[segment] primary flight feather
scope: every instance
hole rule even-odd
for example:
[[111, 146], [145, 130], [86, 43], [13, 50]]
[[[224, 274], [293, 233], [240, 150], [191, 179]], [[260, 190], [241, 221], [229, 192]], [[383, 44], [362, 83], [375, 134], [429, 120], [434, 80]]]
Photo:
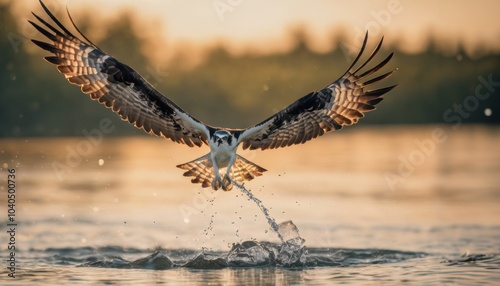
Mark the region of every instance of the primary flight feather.
[[323, 89], [304, 96], [277, 113], [260, 123], [245, 129], [234, 129], [209, 126], [194, 118], [157, 90], [134, 70], [103, 51], [84, 36], [75, 25], [68, 12], [72, 24], [85, 41], [70, 33], [40, 0], [40, 4], [57, 28], [37, 15], [33, 14], [40, 24], [29, 21], [39, 32], [49, 39], [49, 43], [33, 40], [36, 45], [54, 54], [44, 58], [56, 66], [69, 82], [81, 87], [82, 92], [113, 110], [123, 119], [151, 134], [167, 138], [175, 142], [185, 144], [191, 147], [206, 144], [211, 148], [207, 155], [176, 167], [186, 170], [184, 176], [192, 176], [192, 183], [201, 183], [203, 187], [221, 188], [227, 191], [232, 188], [231, 180], [241, 183], [261, 175], [266, 170], [236, 154], [237, 148], [241, 143], [244, 149], [259, 149], [264, 150], [304, 143], [328, 132], [340, 129], [344, 126], [357, 123], [358, 119], [364, 117], [364, 113], [373, 110], [382, 99], [382, 95], [391, 90], [394, 86], [370, 90], [366, 88], [390, 76], [395, 70], [370, 79], [368, 77], [386, 65], [392, 57], [392, 53], [379, 63], [363, 72], [360, 71], [370, 62], [380, 49], [383, 39], [364, 63], [356, 68], [357, 63], [365, 50], [368, 34], [365, 37], [359, 53], [344, 75]]

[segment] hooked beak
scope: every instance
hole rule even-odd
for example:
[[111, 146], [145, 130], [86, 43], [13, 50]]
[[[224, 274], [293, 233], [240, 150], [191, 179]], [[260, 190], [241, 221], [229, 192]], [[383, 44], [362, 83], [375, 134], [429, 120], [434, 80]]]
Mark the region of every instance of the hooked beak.
[[218, 142], [218, 146], [220, 146], [221, 143], [222, 145], [222, 139], [218, 139], [217, 144]]

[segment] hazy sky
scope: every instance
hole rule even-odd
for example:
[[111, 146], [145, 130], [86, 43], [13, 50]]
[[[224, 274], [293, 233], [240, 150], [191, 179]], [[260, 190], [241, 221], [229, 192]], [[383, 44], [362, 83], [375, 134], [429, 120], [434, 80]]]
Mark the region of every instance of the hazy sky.
[[[450, 43], [464, 41], [468, 49], [480, 48], [500, 50], [500, 1], [492, 0], [478, 0], [474, 1], [458, 0], [423, 1], [411, 0], [376, 0], [366, 1], [356, 0], [344, 1], [322, 0], [303, 1], [293, 0], [270, 1], [260, 0], [209, 0], [197, 1], [175, 0], [105, 0], [44, 0], [60, 17], [67, 5], [78, 23], [78, 17], [86, 13], [92, 15], [93, 23], [97, 25], [111, 19], [125, 9], [134, 10], [142, 29], [146, 34], [160, 33], [164, 38], [164, 43], [174, 46], [182, 46], [182, 43], [210, 44], [216, 41], [227, 43], [237, 53], [251, 48], [269, 52], [286, 49], [291, 46], [289, 42], [289, 28], [303, 27], [310, 33], [312, 46], [316, 50], [327, 50], [330, 46], [332, 32], [342, 29], [353, 42], [357, 42], [366, 29], [373, 35], [385, 35], [387, 41], [398, 39], [406, 50], [417, 51], [423, 47], [423, 40], [431, 33], [436, 37]], [[26, 18], [31, 18], [30, 10], [41, 12], [37, 0], [15, 1], [15, 13]], [[87, 35], [94, 39], [99, 35]]]

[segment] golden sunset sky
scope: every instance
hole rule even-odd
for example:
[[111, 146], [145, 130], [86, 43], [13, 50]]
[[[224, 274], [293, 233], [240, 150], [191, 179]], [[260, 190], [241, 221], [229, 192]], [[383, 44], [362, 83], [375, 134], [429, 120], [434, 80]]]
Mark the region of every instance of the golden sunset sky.
[[[463, 42], [468, 52], [473, 53], [478, 50], [487, 51], [500, 50], [500, 22], [498, 14], [500, 10], [500, 1], [490, 0], [467, 1], [463, 0], [420, 1], [412, 0], [375, 0], [369, 1], [353, 0], [349, 1], [317, 0], [308, 1], [290, 0], [271, 1], [259, 0], [212, 0], [196, 1], [174, 0], [105, 0], [45, 0], [46, 4], [68, 25], [69, 21], [65, 14], [66, 5], [78, 24], [79, 17], [92, 17], [92, 22], [95, 26], [88, 38], [95, 39], [99, 37], [99, 28], [103, 34], [106, 29], [105, 22], [112, 20], [125, 10], [130, 11], [136, 17], [137, 27], [146, 37], [161, 36], [155, 45], [164, 46], [165, 50], [155, 49], [160, 54], [192, 45], [205, 47], [217, 43], [223, 43], [235, 54], [251, 50], [263, 53], [285, 51], [293, 46], [290, 35], [290, 29], [304, 29], [309, 36], [308, 40], [312, 49], [318, 51], [328, 51], [332, 46], [332, 36], [340, 31], [347, 37], [347, 41], [359, 42], [366, 29], [373, 36], [385, 36], [387, 43], [396, 42], [404, 51], [417, 52], [423, 49], [429, 36], [442, 40], [445, 45], [454, 46], [459, 42]], [[19, 16], [20, 23], [27, 18], [31, 19], [30, 11], [42, 12], [37, 0], [29, 1], [13, 1], [14, 13]], [[21, 32], [29, 34], [27, 29]]]

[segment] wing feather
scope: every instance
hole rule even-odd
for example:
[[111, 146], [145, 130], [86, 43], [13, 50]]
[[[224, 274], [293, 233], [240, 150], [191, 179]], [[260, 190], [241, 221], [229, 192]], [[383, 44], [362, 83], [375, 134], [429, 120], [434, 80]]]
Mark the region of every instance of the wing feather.
[[359, 53], [349, 68], [343, 76], [322, 90], [311, 93], [299, 99], [284, 109], [260, 123], [244, 130], [240, 130], [239, 141], [244, 149], [270, 149], [300, 144], [327, 133], [356, 123], [360, 118], [364, 117], [364, 113], [375, 109], [375, 105], [383, 100], [382, 95], [393, 89], [396, 85], [372, 90], [364, 90], [367, 86], [377, 83], [391, 76], [396, 70], [391, 71], [371, 79], [363, 79], [373, 74], [385, 66], [392, 59], [392, 53], [379, 63], [373, 67], [360, 74], [361, 70], [366, 67], [379, 51], [383, 42], [383, 38], [365, 62], [355, 68], [365, 49], [368, 37], [367, 32]]
[[173, 102], [159, 92], [133, 69], [105, 53], [84, 36], [76, 26], [68, 13], [69, 17], [75, 28], [86, 41], [82, 41], [69, 32], [40, 0], [43, 9], [58, 28], [50, 24], [39, 16], [33, 13], [40, 24], [29, 21], [41, 34], [48, 38], [49, 43], [36, 40], [32, 40], [34, 44], [54, 55], [45, 57], [48, 62], [57, 66], [58, 71], [65, 75], [66, 79], [71, 83], [80, 87], [82, 92], [90, 95], [91, 99], [96, 100], [120, 115], [121, 118], [150, 133], [170, 139], [175, 142], [181, 143], [191, 146], [200, 146], [204, 143], [207, 145], [211, 127], [206, 125], [189, 115]]

